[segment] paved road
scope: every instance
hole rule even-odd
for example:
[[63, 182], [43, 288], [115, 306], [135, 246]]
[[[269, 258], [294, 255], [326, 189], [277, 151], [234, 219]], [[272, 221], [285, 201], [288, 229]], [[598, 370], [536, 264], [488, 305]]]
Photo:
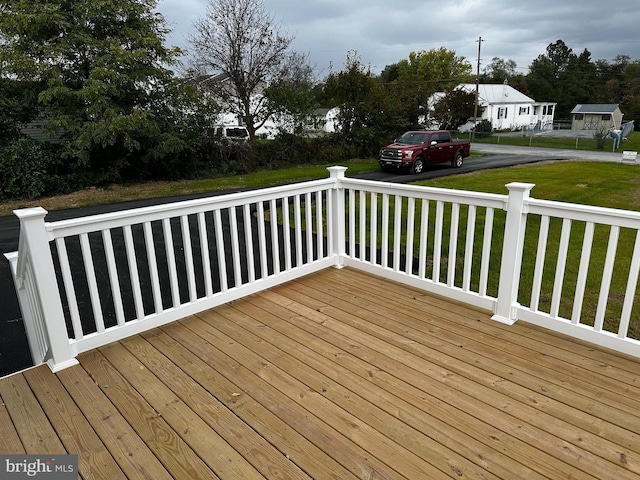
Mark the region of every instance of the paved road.
[[[447, 164], [428, 166], [423, 173], [416, 175], [382, 172], [382, 171], [359, 175], [358, 177], [371, 180], [401, 183], [492, 168], [498, 168], [520, 164], [531, 163], [547, 160], [578, 159], [599, 161], [620, 162], [622, 155], [612, 153], [502, 146], [496, 145], [474, 144], [471, 151], [485, 153], [482, 157], [467, 159], [461, 169], [454, 169]], [[32, 363], [19, 307], [8, 262], [0, 256], [0, 377], [30, 367]], [[155, 204], [166, 203], [169, 199], [150, 199], [150, 200], [54, 211], [47, 214], [47, 220], [52, 221], [151, 205]], [[0, 217], [0, 255], [17, 250], [19, 230], [19, 224], [16, 217], [12, 216]], [[170, 198], [172, 202], [206, 196], [212, 194], [200, 194]]]

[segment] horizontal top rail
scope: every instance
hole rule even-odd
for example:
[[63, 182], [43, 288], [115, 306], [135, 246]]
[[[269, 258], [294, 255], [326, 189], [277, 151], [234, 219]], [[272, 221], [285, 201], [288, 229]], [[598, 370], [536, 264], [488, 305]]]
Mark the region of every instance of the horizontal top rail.
[[557, 217], [567, 218], [572, 220], [613, 225], [630, 228], [640, 229], [640, 212], [609, 208], [544, 200], [529, 198], [526, 202], [528, 209], [528, 213]]
[[367, 180], [348, 178], [344, 178], [341, 183], [343, 187], [350, 188], [357, 188], [377, 193], [394, 195], [401, 194], [417, 198], [458, 203], [502, 209], [506, 209], [507, 195], [450, 189], [379, 182], [374, 182]]
[[249, 200], [253, 203], [267, 201], [277, 197], [292, 196], [312, 192], [332, 186], [336, 181], [330, 178], [291, 185], [286, 185], [216, 196], [138, 208], [46, 223], [46, 227], [49, 234], [49, 240], [86, 233], [93, 231], [110, 229], [138, 223], [158, 221], [168, 218], [199, 213], [214, 209], [230, 208], [243, 205]]

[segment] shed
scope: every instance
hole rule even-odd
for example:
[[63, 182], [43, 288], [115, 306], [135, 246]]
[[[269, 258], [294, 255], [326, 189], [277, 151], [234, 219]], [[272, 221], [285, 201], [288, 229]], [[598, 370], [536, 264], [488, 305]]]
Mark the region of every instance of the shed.
[[572, 130], [587, 130], [606, 131], [612, 129], [619, 129], [622, 123], [623, 115], [618, 104], [577, 104], [571, 113], [572, 117]]

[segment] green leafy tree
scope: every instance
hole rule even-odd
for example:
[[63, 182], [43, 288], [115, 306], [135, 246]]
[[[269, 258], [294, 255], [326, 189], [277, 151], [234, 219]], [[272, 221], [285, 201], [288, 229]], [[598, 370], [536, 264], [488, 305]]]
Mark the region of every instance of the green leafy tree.
[[471, 64], [467, 61], [465, 57], [458, 56], [455, 51], [440, 47], [441, 48], [417, 52], [411, 52], [408, 59], [402, 60], [398, 63], [399, 77], [408, 76], [415, 76], [421, 80], [432, 84], [433, 91], [450, 89], [461, 83], [470, 81], [473, 77]]
[[37, 116], [38, 112], [37, 105], [37, 90], [32, 82], [21, 82], [7, 78], [0, 78], [0, 144], [16, 138], [19, 134], [19, 128], [21, 124], [27, 123]]
[[148, 153], [150, 159], [164, 151], [175, 152], [180, 140], [181, 126], [174, 123], [178, 115], [191, 109], [183, 89], [167, 66], [175, 64], [180, 53], [178, 49], [164, 47], [164, 38], [168, 32], [163, 17], [154, 11], [156, 0], [88, 0], [80, 2], [69, 0], [0, 0], [0, 78], [36, 83], [38, 92], [38, 110], [48, 118], [48, 130], [65, 132], [62, 142], [67, 156], [79, 160], [80, 164], [104, 171], [106, 176], [117, 179], [122, 171]]
[[577, 103], [591, 103], [594, 96], [596, 73], [590, 54], [586, 49], [578, 56], [561, 39], [556, 42], [548, 45], [545, 54], [540, 55], [531, 63], [526, 80], [529, 90], [529, 94], [538, 101], [553, 101], [557, 102], [556, 118], [569, 120], [571, 111]]
[[288, 133], [299, 134], [303, 133], [307, 123], [315, 108], [319, 106], [313, 92], [314, 86], [313, 71], [306, 58], [299, 58], [300, 54], [296, 52], [291, 52], [292, 60], [288, 62], [290, 66], [281, 77], [273, 82], [265, 89], [264, 94], [269, 104], [269, 110], [273, 112], [272, 116], [281, 127], [282, 133]]
[[350, 51], [347, 55], [344, 70], [337, 72], [332, 72], [325, 81], [323, 93], [326, 103], [339, 107], [338, 127], [340, 132], [350, 144], [358, 146], [363, 154], [371, 154], [379, 149], [381, 138], [386, 138], [391, 132], [389, 122], [389, 108], [387, 91], [372, 72], [370, 68], [363, 65], [356, 51]]
[[445, 93], [445, 94], [434, 106], [432, 117], [439, 125], [439, 129], [455, 130], [462, 125], [471, 117], [473, 117], [475, 105], [475, 92], [469, 92], [463, 89], [454, 89]]
[[626, 55], [617, 55], [612, 62], [601, 59], [596, 61], [594, 65], [596, 72], [597, 89], [595, 97], [591, 103], [619, 103], [623, 101], [623, 97], [627, 95], [626, 88], [629, 78], [627, 74], [627, 68], [630, 64], [630, 57]]
[[620, 106], [625, 115], [624, 121], [635, 121], [636, 129], [640, 128], [640, 59], [627, 64], [625, 69], [624, 78], [624, 94], [620, 102]]
[[394, 64], [386, 66], [379, 77], [388, 89], [400, 121], [409, 127], [414, 127], [418, 125], [419, 119], [428, 115], [428, 101], [436, 91], [450, 90], [459, 84], [471, 81], [474, 77], [472, 75], [472, 66], [464, 57], [456, 55], [455, 51], [442, 48], [418, 52], [411, 52], [408, 59], [404, 59]]
[[505, 60], [505, 59], [498, 57], [493, 57], [490, 63], [484, 68], [480, 77], [480, 83], [499, 83], [501, 84], [506, 80], [510, 85], [517, 81], [522, 76], [517, 73], [517, 63], [512, 59]]

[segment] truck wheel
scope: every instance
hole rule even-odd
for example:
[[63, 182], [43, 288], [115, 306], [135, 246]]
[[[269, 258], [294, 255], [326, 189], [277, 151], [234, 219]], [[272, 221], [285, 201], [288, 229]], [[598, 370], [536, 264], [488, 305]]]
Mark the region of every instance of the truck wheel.
[[464, 158], [462, 153], [458, 152], [455, 157], [452, 161], [451, 163], [453, 168], [460, 168], [463, 164], [463, 158]]
[[418, 174], [422, 172], [423, 170], [423, 162], [422, 158], [419, 157], [415, 159], [411, 168], [411, 173], [414, 174]]

